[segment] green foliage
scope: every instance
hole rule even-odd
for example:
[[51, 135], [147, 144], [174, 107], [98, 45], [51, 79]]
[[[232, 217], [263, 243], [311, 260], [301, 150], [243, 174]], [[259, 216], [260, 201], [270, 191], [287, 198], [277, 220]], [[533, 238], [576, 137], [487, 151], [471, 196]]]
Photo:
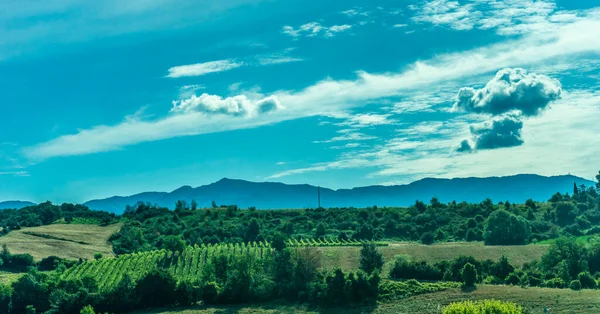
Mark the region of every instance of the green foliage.
[[175, 291], [178, 286], [174, 277], [166, 271], [156, 269], [153, 270], [138, 281], [135, 288], [135, 293], [139, 299], [143, 307], [157, 307], [169, 305], [175, 303], [176, 297]]
[[90, 305], [85, 306], [82, 310], [81, 308], [80, 314], [95, 314], [95, 312], [92, 306]]
[[384, 264], [384, 259], [382, 253], [378, 250], [376, 245], [373, 243], [365, 243], [361, 249], [360, 254], [360, 263], [359, 268], [368, 274], [370, 274], [376, 271], [380, 272]]
[[578, 280], [572, 280], [569, 285], [569, 288], [573, 290], [581, 290], [582, 286], [580, 281]]
[[492, 212], [486, 222], [484, 233], [483, 237], [486, 245], [519, 245], [526, 244], [530, 236], [531, 232], [529, 224], [523, 217], [519, 217], [505, 210], [500, 209]]
[[396, 255], [394, 263], [392, 269], [390, 270], [389, 277], [395, 279], [406, 279], [429, 280], [442, 280], [442, 273], [439, 268], [428, 264], [424, 261], [411, 261], [409, 257], [401, 255]]
[[580, 283], [581, 284], [581, 288], [588, 289], [595, 289], [597, 285], [596, 282], [592, 276], [589, 272], [583, 272], [578, 274], [577, 279]]
[[99, 252], [94, 253], [94, 256], [93, 256], [95, 260], [99, 260], [99, 259], [103, 258], [103, 254]]
[[12, 293], [12, 289], [11, 286], [0, 283], [0, 313], [9, 313], [10, 309], [10, 305]]
[[505, 302], [494, 300], [469, 301], [455, 302], [443, 308], [442, 313], [445, 314], [521, 314], [525, 312], [522, 307], [512, 302]]
[[385, 281], [380, 284], [379, 289], [379, 300], [384, 301], [389, 301], [426, 293], [436, 292], [458, 287], [461, 285], [455, 282], [437, 282], [433, 283], [425, 282], [421, 282], [414, 280], [401, 281], [403, 282], [391, 281]]
[[477, 280], [477, 271], [474, 265], [467, 263], [463, 268], [461, 274], [462, 279], [465, 287], [474, 287]]
[[420, 239], [420, 242], [423, 244], [429, 245], [434, 243], [435, 239], [435, 237], [433, 233], [431, 232], [425, 232]]

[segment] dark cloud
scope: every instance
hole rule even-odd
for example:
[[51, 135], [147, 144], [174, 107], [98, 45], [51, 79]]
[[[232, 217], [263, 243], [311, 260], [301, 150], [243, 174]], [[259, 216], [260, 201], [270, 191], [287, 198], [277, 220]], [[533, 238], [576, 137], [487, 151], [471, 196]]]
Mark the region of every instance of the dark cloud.
[[466, 139], [462, 141], [459, 146], [456, 150], [458, 152], [472, 152], [473, 150], [473, 148], [468, 140], [467, 141]]
[[519, 146], [523, 144], [523, 141], [521, 137], [521, 131], [523, 127], [523, 123], [517, 115], [506, 115], [488, 122], [478, 125], [471, 126], [470, 130], [474, 141], [474, 148], [480, 150]]
[[517, 68], [514, 69], [509, 68], [498, 71], [494, 78], [487, 83], [482, 89], [474, 89], [470, 87], [461, 88], [458, 93], [456, 101], [454, 105], [455, 110], [460, 111], [498, 115], [517, 110], [524, 116], [535, 116], [548, 107], [549, 103], [560, 98], [561, 92], [561, 85], [559, 81], [544, 75], [529, 73], [523, 69]]

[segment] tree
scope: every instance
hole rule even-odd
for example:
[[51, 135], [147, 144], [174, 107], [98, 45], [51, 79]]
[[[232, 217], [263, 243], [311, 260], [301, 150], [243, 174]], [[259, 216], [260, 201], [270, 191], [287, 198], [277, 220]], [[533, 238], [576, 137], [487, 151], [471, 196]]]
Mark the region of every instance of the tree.
[[95, 314], [95, 312], [92, 306], [90, 305], [88, 305], [84, 307], [80, 312], [80, 314]]
[[169, 251], [174, 251], [181, 252], [185, 249], [186, 243], [182, 238], [181, 236], [171, 235], [167, 236], [165, 236], [162, 241], [162, 248], [163, 248]]
[[376, 270], [380, 272], [384, 264], [384, 259], [382, 253], [378, 249], [374, 242], [369, 243], [364, 243], [360, 252], [360, 269], [369, 274], [373, 273]]
[[466, 263], [468, 264], [465, 264], [461, 272], [461, 276], [463, 283], [465, 287], [474, 287], [477, 279], [477, 271], [475, 267], [475, 266], [470, 263]]
[[103, 258], [103, 254], [99, 252], [94, 253], [94, 256], [93, 256], [95, 260], [99, 260], [99, 259]]
[[321, 238], [325, 236], [326, 234], [326, 228], [323, 223], [319, 223], [316, 228], [315, 233], [315, 238]]
[[559, 202], [555, 204], [556, 218], [556, 222], [561, 225], [567, 225], [573, 223], [576, 216], [576, 212], [577, 210], [575, 206], [572, 202]]
[[0, 313], [9, 313], [10, 311], [10, 306], [12, 291], [11, 287], [2, 283], [0, 283]]
[[198, 205], [197, 201], [194, 199], [192, 199], [190, 206], [191, 206], [191, 210], [196, 210]]
[[246, 231], [244, 240], [247, 242], [255, 241], [258, 236], [260, 233], [260, 226], [256, 218], [253, 218], [247, 228]]
[[596, 184], [596, 188], [599, 189], [600, 189], [600, 170], [597, 175], [595, 177], [597, 182]]
[[509, 274], [513, 272], [516, 269], [509, 262], [507, 257], [503, 255], [502, 255], [498, 263], [496, 263], [494, 271], [494, 275], [498, 278], [503, 280], [507, 278]]
[[141, 307], [159, 307], [173, 304], [177, 298], [175, 292], [177, 285], [177, 283], [173, 276], [163, 270], [153, 270], [137, 282], [135, 289], [135, 292], [140, 301]]
[[219, 208], [219, 207], [215, 201], [214, 200], [211, 202], [212, 208]]
[[182, 200], [177, 200], [175, 206], [175, 211], [183, 211], [188, 209], [188, 206], [186, 201]]
[[579, 195], [579, 191], [578, 187], [576, 183], [574, 183], [573, 194], [573, 196], [575, 196]]
[[505, 210], [500, 209], [491, 213], [486, 222], [484, 233], [484, 241], [486, 245], [522, 245], [527, 243], [531, 233], [530, 225], [525, 218], [515, 215]]

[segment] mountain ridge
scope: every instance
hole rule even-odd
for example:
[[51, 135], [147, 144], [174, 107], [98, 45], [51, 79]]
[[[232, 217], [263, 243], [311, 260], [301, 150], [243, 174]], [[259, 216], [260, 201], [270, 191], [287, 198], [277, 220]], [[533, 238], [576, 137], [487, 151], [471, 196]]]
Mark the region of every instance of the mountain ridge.
[[[458, 201], [479, 202], [489, 197], [494, 201], [508, 201], [512, 203], [521, 203], [530, 198], [536, 201], [547, 201], [555, 192], [572, 193], [574, 183], [580, 185], [593, 186], [594, 182], [583, 178], [571, 175], [545, 176], [533, 174], [518, 174], [507, 176], [451, 178], [424, 178], [407, 184], [397, 185], [374, 185], [340, 189], [320, 188], [321, 205], [325, 207], [407, 206], [418, 200], [426, 202], [435, 196], [442, 202]], [[259, 209], [304, 208], [317, 208], [317, 186], [306, 184], [287, 184], [279, 182], [255, 182], [239, 179], [223, 178], [215, 182], [195, 187], [184, 185], [169, 192], [144, 192], [126, 196], [116, 196], [100, 199], [89, 200], [83, 204], [93, 209], [122, 213], [127, 205], [134, 205], [139, 201], [155, 204], [173, 209], [176, 200], [184, 200], [190, 203], [194, 198], [200, 207], [211, 207], [213, 199], [217, 204], [235, 204], [243, 208], [253, 206]], [[19, 208], [36, 204], [29, 202], [9, 201], [0, 203], [0, 209], [9, 208]], [[12, 205], [17, 207], [3, 207], [2, 204]]]
[[[321, 187], [321, 205], [327, 207], [405, 206], [412, 205], [416, 200], [429, 201], [434, 195], [443, 202], [458, 201], [479, 202], [488, 197], [495, 201], [523, 202], [527, 199], [531, 198], [537, 201], [547, 201], [555, 192], [572, 193], [573, 184], [591, 186], [595, 182], [571, 175], [545, 176], [533, 174], [518, 174], [509, 176], [450, 178], [424, 178], [404, 185], [381, 185], [361, 186], [348, 189], [333, 189]], [[295, 208], [313, 208], [317, 206], [317, 186], [306, 184], [287, 184], [279, 182], [253, 182], [240, 179], [223, 178], [213, 183], [194, 187], [186, 185], [169, 192], [146, 192], [132, 195], [93, 200], [83, 203], [91, 208], [111, 211], [119, 213], [123, 211], [126, 205], [133, 205], [139, 201], [147, 202], [158, 205], [173, 208], [176, 201], [180, 199], [189, 202], [194, 198], [201, 207], [210, 207], [213, 200], [219, 204], [235, 204], [243, 208], [253, 206], [260, 209]]]

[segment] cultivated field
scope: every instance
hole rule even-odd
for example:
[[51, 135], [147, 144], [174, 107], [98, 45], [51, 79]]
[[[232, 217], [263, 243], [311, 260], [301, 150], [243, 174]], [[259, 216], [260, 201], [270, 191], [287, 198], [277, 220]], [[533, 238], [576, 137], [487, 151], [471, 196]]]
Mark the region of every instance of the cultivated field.
[[111, 234], [116, 232], [121, 228], [122, 224], [115, 224], [104, 227], [95, 225], [83, 224], [54, 224], [44, 226], [28, 228], [12, 231], [4, 236], [0, 237], [0, 246], [6, 244], [10, 251], [14, 254], [29, 253], [37, 260], [53, 255], [64, 258], [75, 259], [93, 259], [94, 252], [99, 252], [106, 256], [112, 256], [112, 247], [107, 241]]
[[[472, 256], [479, 260], [491, 259], [497, 261], [503, 254], [507, 257], [511, 264], [521, 266], [525, 263], [540, 258], [547, 250], [549, 246], [545, 245], [505, 246], [485, 246], [480, 242], [461, 242], [457, 243], [443, 243], [431, 245], [424, 245], [416, 243], [391, 243], [387, 246], [378, 248], [383, 253], [386, 263], [393, 261], [394, 257], [399, 254], [409, 255], [416, 260], [424, 260], [430, 263], [434, 263], [444, 260], [450, 260], [461, 255]], [[351, 270], [358, 269], [360, 253], [360, 247], [320, 247], [318, 248], [323, 254], [323, 266], [327, 268], [336, 267], [340, 267], [345, 270]]]
[[575, 314], [600, 313], [600, 290], [587, 290], [575, 291], [568, 289], [530, 288], [524, 288], [508, 286], [486, 286], [482, 285], [472, 292], [462, 292], [459, 288], [433, 293], [419, 295], [388, 303], [381, 303], [373, 307], [334, 309], [327, 310], [321, 309], [309, 309], [304, 306], [284, 305], [275, 303], [257, 306], [200, 307], [195, 308], [151, 311], [142, 313], [189, 314], [238, 314], [255, 313], [260, 314], [283, 313], [352, 313], [378, 313], [382, 314], [401, 313], [411, 314], [415, 313], [430, 314], [436, 314], [441, 313], [441, 308], [449, 303], [469, 299], [473, 300], [492, 299], [515, 302], [520, 304], [533, 313], [543, 313], [544, 307], [548, 308], [550, 313], [571, 313]]

